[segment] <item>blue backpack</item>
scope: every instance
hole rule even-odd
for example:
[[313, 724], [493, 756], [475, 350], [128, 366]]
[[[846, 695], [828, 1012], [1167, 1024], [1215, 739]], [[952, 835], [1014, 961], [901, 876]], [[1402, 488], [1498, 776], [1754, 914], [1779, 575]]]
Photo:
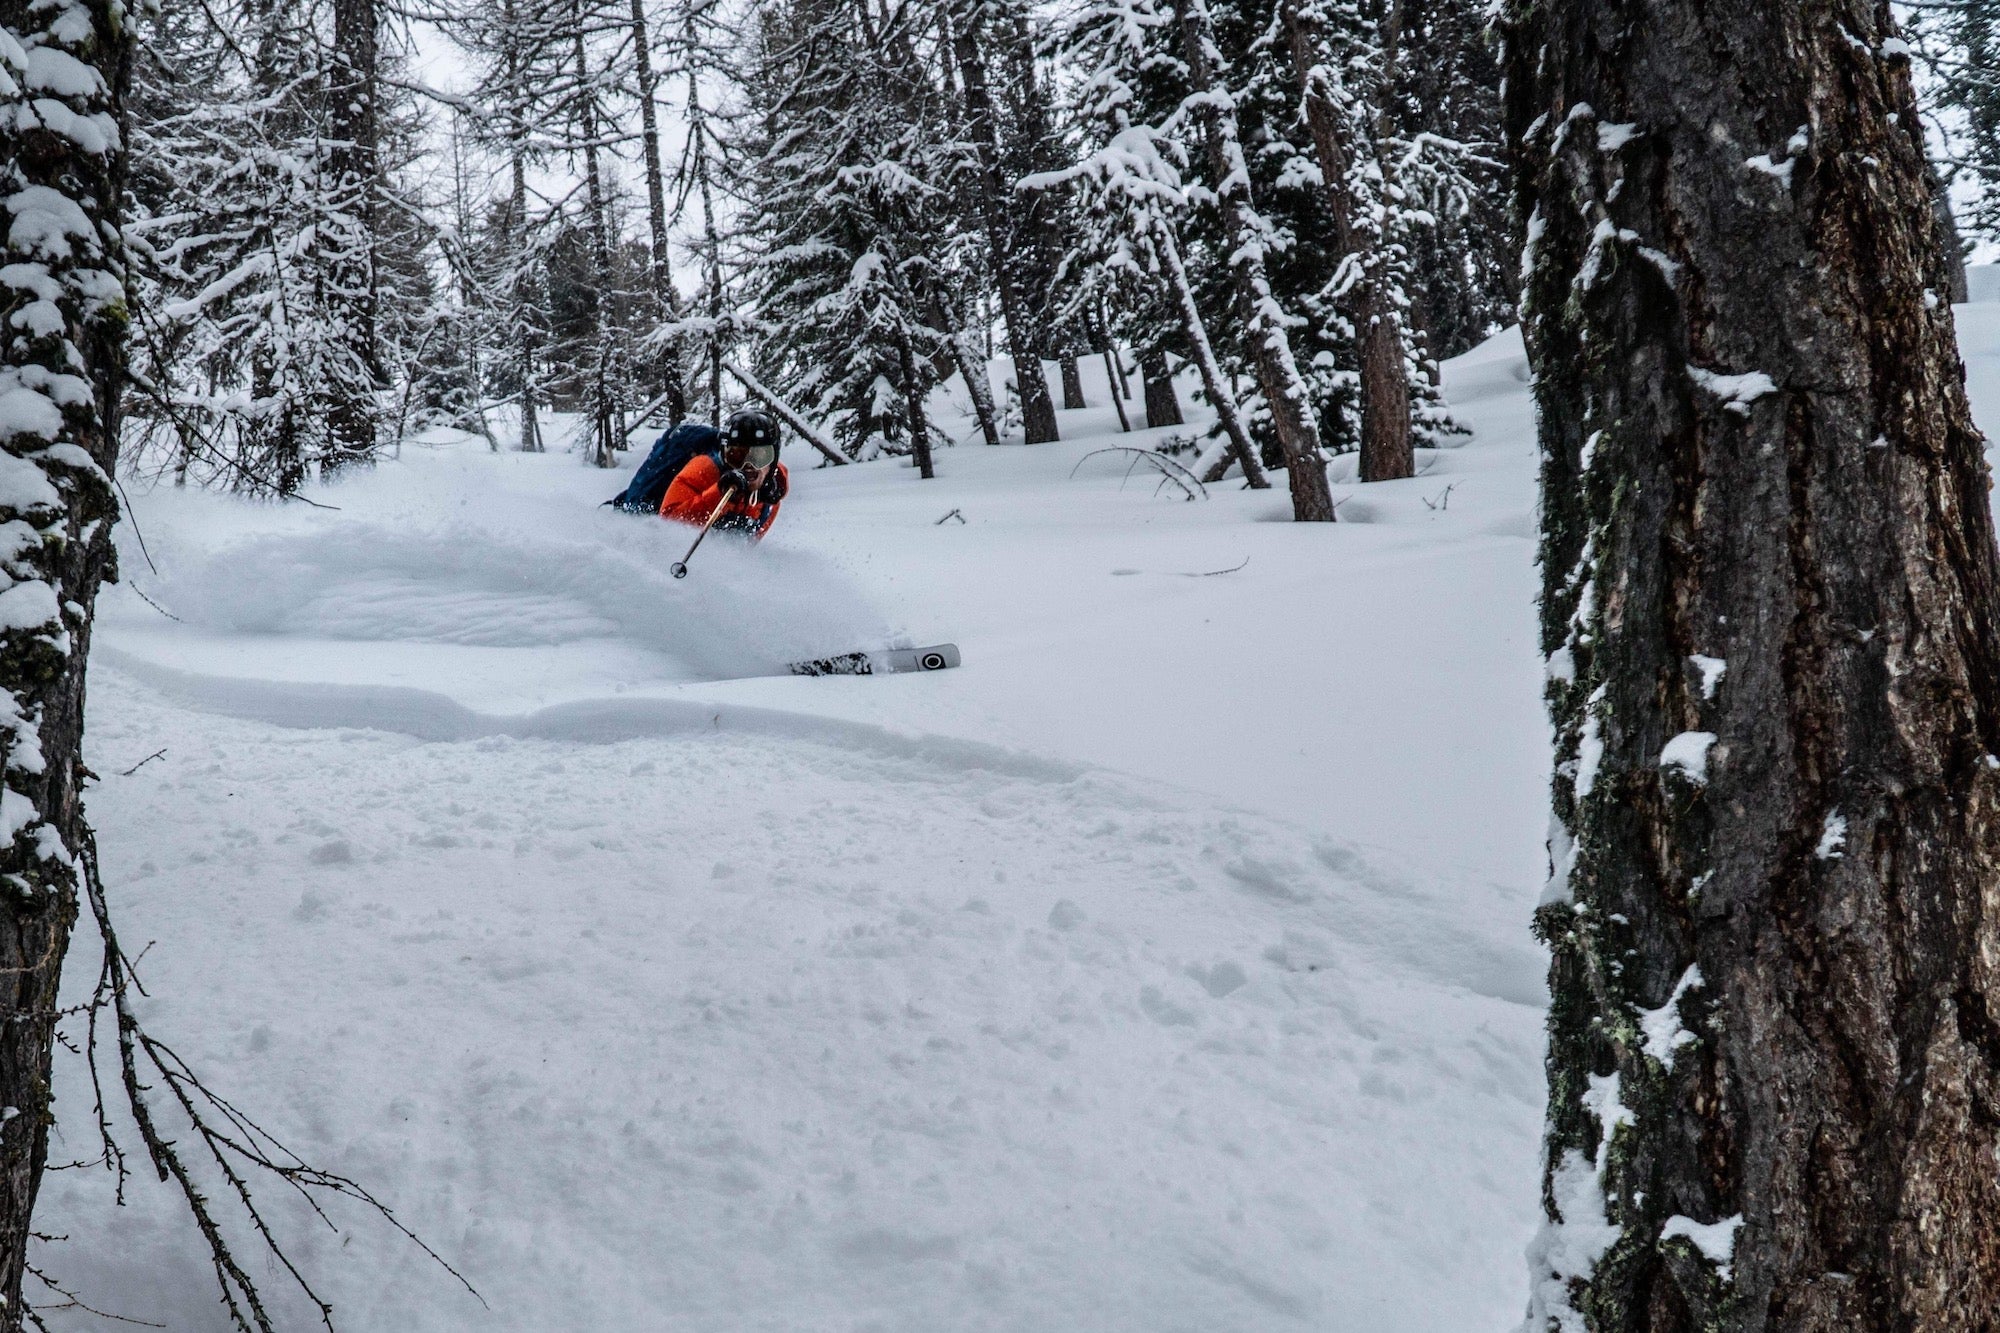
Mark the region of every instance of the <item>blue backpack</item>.
[[722, 437], [715, 428], [703, 423], [686, 422], [671, 428], [658, 439], [624, 491], [604, 503], [626, 512], [657, 514], [671, 482], [698, 453], [720, 458]]

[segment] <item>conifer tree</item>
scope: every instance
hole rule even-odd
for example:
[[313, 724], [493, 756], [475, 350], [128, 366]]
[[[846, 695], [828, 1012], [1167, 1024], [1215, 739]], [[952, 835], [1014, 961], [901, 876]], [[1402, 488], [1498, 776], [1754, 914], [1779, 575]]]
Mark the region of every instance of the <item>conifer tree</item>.
[[120, 234], [127, 140], [119, 131], [132, 41], [126, 13], [112, 0], [0, 0], [0, 157], [0, 198], [10, 219], [3, 243], [6, 335], [0, 342], [0, 524], [7, 535], [4, 596], [8, 610], [0, 637], [0, 780], [7, 829], [0, 853], [0, 1101], [9, 1111], [0, 1127], [0, 1329], [15, 1333], [27, 1314], [22, 1285], [53, 1118], [51, 1072], [60, 979], [79, 900], [79, 864], [88, 835], [81, 806], [85, 680], [96, 594], [103, 579], [116, 577], [112, 528], [119, 515], [110, 477], [117, 465], [127, 312]]
[[1513, 0], [1506, 8], [1507, 124], [1527, 234], [1525, 324], [1542, 440], [1542, 630], [1556, 743], [1551, 879], [1536, 924], [1552, 951], [1543, 1232], [1533, 1247], [1532, 1333], [1829, 1330], [1946, 1333], [1990, 1328], [2000, 1300], [1995, 1116], [2000, 1100], [2000, 925], [1991, 909], [2000, 856], [2000, 577], [1983, 444], [1968, 411], [1906, 49], [1886, 2], [1852, 0], [1613, 7], [1590, 0]]

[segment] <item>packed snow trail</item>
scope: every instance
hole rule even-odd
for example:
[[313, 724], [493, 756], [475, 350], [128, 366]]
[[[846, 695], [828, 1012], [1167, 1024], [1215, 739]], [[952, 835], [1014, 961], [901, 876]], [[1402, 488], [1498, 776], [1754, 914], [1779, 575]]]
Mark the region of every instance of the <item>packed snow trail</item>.
[[[339, 513], [161, 491], [134, 496], [157, 575], [131, 543], [101, 617], [88, 739], [107, 878], [151, 992], [146, 1021], [303, 1156], [367, 1182], [481, 1289], [484, 1308], [384, 1227], [342, 1209], [337, 1237], [282, 1205], [293, 1245], [348, 1329], [1504, 1329], [1518, 1321], [1536, 1209], [1543, 962], [1526, 929], [1539, 884], [1546, 764], [1532, 623], [1533, 440], [1518, 339], [1501, 338], [1449, 368], [1454, 405], [1479, 433], [1407, 483], [1336, 487], [1343, 523], [1293, 526], [1284, 496], [1219, 488], [1205, 505], [1163, 499], [1104, 459], [1067, 472], [1116, 430], [1100, 376], [1057, 447], [945, 450], [936, 484], [891, 464], [799, 473], [778, 530], [760, 550], [721, 547], [678, 586], [665, 576], [683, 534], [596, 508], [618, 477], [460, 441], [313, 493]], [[179, 1202], [145, 1178], [117, 1211], [102, 1171], [52, 1175], [44, 1225], [72, 1237], [40, 1260], [99, 1307], [201, 1331], [225, 1327]], [[762, 676], [775, 662], [911, 638], [960, 642], [967, 665], [938, 675], [816, 679]], [[64, 1158], [90, 1156], [87, 1090], [72, 1060], [59, 1088]], [[94, 975], [86, 937], [70, 980]]]

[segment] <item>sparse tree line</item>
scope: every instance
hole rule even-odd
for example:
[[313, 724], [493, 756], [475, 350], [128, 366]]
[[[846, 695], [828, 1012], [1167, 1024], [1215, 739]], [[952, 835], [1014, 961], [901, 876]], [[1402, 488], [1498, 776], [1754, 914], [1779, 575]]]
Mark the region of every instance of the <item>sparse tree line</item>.
[[[440, 422], [524, 451], [569, 446], [608, 466], [637, 425], [719, 414], [723, 401], [752, 396], [779, 410], [835, 461], [904, 454], [927, 476], [946, 431], [928, 406], [934, 388], [956, 380], [986, 442], [1057, 439], [1057, 405], [1083, 407], [1081, 362], [1101, 363], [1127, 426], [1181, 424], [1173, 374], [1191, 365], [1218, 417], [1208, 474], [1286, 469], [1298, 518], [1331, 518], [1324, 461], [1355, 450], [1363, 480], [1409, 475], [1415, 448], [1456, 430], [1437, 399], [1437, 364], [1512, 318], [1512, 240], [1499, 181], [1497, 70], [1482, 7], [1471, 0], [1082, 0], [1055, 8], [1011, 0], [775, 0], [724, 8], [698, 0], [230, 1], [165, 9], [140, 31], [131, 90], [134, 436], [142, 466], [186, 480], [285, 495]], [[424, 80], [412, 59], [417, 28], [448, 36], [469, 78]], [[551, 439], [551, 409], [581, 424]], [[990, 382], [996, 350], [1013, 372]]]

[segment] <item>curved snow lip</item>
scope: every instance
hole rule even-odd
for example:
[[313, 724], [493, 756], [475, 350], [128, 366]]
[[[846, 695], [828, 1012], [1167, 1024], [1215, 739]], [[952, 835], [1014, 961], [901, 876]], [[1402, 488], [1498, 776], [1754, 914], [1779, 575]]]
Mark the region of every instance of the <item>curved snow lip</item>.
[[1036, 781], [1068, 783], [1099, 769], [976, 741], [924, 733], [900, 733], [876, 725], [784, 710], [681, 699], [644, 698], [588, 699], [562, 703], [519, 714], [484, 714], [437, 692], [412, 687], [275, 681], [198, 674], [167, 667], [100, 643], [93, 648], [93, 660], [126, 673], [184, 708], [299, 730], [371, 730], [403, 735], [425, 742], [450, 743], [497, 737], [603, 744], [646, 738], [719, 733], [763, 735], [865, 749], [897, 759], [918, 761], [953, 770], [983, 770]]

